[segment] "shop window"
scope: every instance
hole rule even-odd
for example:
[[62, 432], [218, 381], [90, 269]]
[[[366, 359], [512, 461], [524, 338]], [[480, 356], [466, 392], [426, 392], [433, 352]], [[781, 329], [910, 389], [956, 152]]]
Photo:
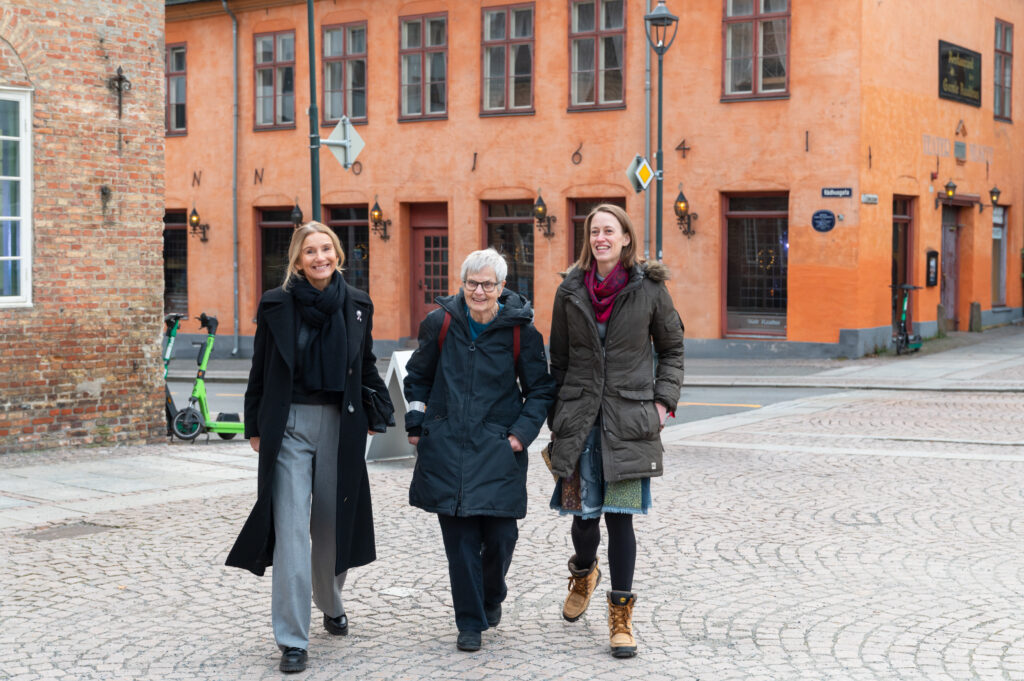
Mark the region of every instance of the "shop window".
[[345, 254], [344, 277], [349, 285], [369, 293], [369, 268], [370, 264], [369, 245], [369, 208], [365, 205], [326, 207], [327, 219], [326, 224], [331, 227], [338, 237]]
[[[892, 206], [892, 257], [890, 290], [891, 294], [892, 324], [896, 326], [902, 313], [902, 291], [899, 287], [903, 284], [913, 284], [911, 268], [911, 240], [913, 219], [911, 198], [907, 197], [894, 196]], [[912, 327], [909, 315], [913, 312], [908, 308], [908, 328]]]
[[728, 196], [726, 217], [727, 249], [726, 334], [733, 335], [785, 336], [787, 315], [788, 232], [788, 196]]
[[294, 225], [291, 221], [291, 208], [259, 210], [258, 223], [260, 232], [261, 260], [261, 292], [283, 285], [288, 263], [288, 250], [294, 229]]
[[[598, 205], [604, 203], [612, 204], [625, 209], [625, 199], [621, 197], [615, 198], [578, 198], [570, 200], [572, 215], [572, 240], [570, 246], [569, 263], [578, 261], [584, 247], [589, 247], [589, 237], [584, 231], [584, 223], [590, 212]], [[641, 248], [638, 252], [643, 252]]]
[[482, 112], [486, 114], [529, 112], [533, 110], [533, 67], [534, 39], [533, 22], [534, 10], [531, 4], [505, 7], [489, 7], [483, 10], [482, 65], [483, 63]]
[[614, 108], [624, 106], [625, 0], [573, 0], [570, 5], [570, 109]]
[[446, 114], [447, 80], [447, 18], [446, 14], [412, 17], [402, 17], [400, 24], [400, 120], [439, 118]]
[[185, 210], [174, 210], [165, 212], [164, 220], [163, 243], [164, 277], [164, 314], [177, 313], [188, 315], [187, 243], [188, 239], [187, 218]]
[[182, 135], [187, 132], [186, 105], [186, 44], [181, 44], [167, 45], [166, 52], [165, 75], [166, 84], [165, 91], [166, 95], [165, 110], [165, 131], [167, 135]]
[[993, 211], [991, 263], [992, 283], [992, 307], [1000, 307], [1005, 305], [1006, 300], [1007, 231], [1006, 208], [1002, 206], [994, 206]]
[[534, 238], [535, 230], [532, 212], [533, 205], [531, 201], [502, 203], [494, 202], [486, 204], [485, 222], [487, 239], [487, 245], [494, 248], [505, 257], [508, 265], [508, 273], [506, 279], [506, 287], [533, 301], [534, 247]]
[[996, 19], [995, 24], [994, 84], [994, 118], [1005, 120], [1011, 120], [1012, 106], [1012, 72], [1013, 52], [1012, 47], [1013, 25]]
[[0, 307], [22, 307], [31, 305], [32, 239], [32, 218], [33, 212], [31, 188], [32, 183], [31, 108], [31, 94], [26, 91], [0, 88]]
[[723, 98], [777, 97], [788, 93], [789, 11], [788, 0], [726, 0], [723, 33]]
[[268, 128], [295, 127], [295, 37], [294, 30], [274, 33], [255, 35], [255, 124], [257, 129]]
[[365, 122], [367, 117], [367, 59], [366, 26], [365, 22], [359, 23], [325, 27], [323, 38], [324, 84], [324, 122], [338, 121], [343, 114], [353, 121]]

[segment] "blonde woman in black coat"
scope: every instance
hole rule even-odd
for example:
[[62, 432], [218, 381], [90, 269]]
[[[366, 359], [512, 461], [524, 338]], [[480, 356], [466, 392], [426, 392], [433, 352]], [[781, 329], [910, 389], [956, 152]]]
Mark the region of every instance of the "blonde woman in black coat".
[[372, 348], [372, 304], [367, 294], [346, 284], [341, 274], [344, 253], [335, 233], [322, 223], [310, 222], [295, 230], [289, 248], [289, 262], [284, 284], [265, 293], [258, 308], [253, 360], [245, 398], [245, 435], [259, 455], [258, 498], [226, 562], [260, 575], [272, 564], [272, 622], [276, 641], [282, 652], [280, 670], [287, 673], [305, 670], [309, 635], [311, 596], [323, 614], [323, 627], [332, 635], [347, 635], [348, 622], [340, 595], [348, 569], [374, 561], [375, 549], [370, 493], [364, 454], [368, 421], [361, 398], [363, 385], [376, 390], [386, 401], [388, 393], [378, 373]]

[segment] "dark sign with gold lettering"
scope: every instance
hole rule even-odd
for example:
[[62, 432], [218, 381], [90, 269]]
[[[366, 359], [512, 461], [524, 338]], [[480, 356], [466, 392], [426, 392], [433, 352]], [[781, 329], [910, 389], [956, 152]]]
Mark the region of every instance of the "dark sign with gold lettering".
[[939, 97], [981, 107], [981, 57], [980, 53], [939, 40]]

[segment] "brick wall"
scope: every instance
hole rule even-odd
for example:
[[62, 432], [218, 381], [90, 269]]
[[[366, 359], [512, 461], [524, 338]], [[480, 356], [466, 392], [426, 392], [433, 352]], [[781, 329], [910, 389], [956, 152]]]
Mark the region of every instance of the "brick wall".
[[[112, 444], [153, 440], [163, 432], [163, 393], [159, 343], [162, 323], [163, 97], [163, 0], [47, 0], [5, 0], [0, 7], [0, 86], [32, 87], [33, 185], [32, 307], [0, 309], [0, 453], [74, 445]], [[107, 87], [119, 65], [131, 82], [131, 90], [124, 94], [122, 118], [118, 119], [117, 94]]]

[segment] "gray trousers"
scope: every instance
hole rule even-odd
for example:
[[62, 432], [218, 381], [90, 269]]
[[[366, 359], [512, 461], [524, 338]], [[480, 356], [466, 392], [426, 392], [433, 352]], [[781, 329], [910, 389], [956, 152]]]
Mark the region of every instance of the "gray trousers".
[[337, 455], [341, 418], [340, 408], [336, 405], [315, 405], [293, 404], [290, 409], [287, 426], [275, 467], [272, 494], [275, 541], [272, 572], [272, 620], [275, 639], [282, 651], [287, 647], [308, 648], [312, 598], [318, 608], [332, 618], [344, 613], [341, 594], [347, 572], [335, 576], [336, 550]]

